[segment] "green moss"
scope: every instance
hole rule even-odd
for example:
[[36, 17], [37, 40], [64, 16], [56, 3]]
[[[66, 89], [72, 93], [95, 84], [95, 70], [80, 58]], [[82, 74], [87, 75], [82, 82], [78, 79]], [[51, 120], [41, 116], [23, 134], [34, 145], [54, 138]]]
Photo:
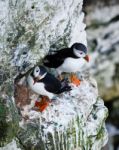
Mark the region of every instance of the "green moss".
[[11, 100], [12, 99], [7, 100], [9, 99], [4, 99], [0, 98], [0, 146], [3, 146], [8, 143], [12, 141], [12, 140], [16, 135], [19, 128], [18, 121], [18, 119], [17, 112], [16, 112]]
[[33, 34], [28, 42], [29, 47], [32, 48], [36, 45], [35, 44], [36, 39], [35, 34], [34, 35]]
[[88, 137], [87, 139], [87, 143], [85, 147], [86, 149], [87, 150], [87, 149], [91, 150], [92, 144], [93, 146], [92, 137]]
[[6, 108], [4, 102], [0, 100], [0, 122], [2, 119], [6, 114]]
[[[50, 49], [53, 50], [58, 50], [68, 47], [69, 42], [70, 44], [70, 39], [71, 27], [70, 22], [69, 22], [64, 30], [63, 37], [57, 37], [57, 38], [56, 42], [55, 40], [53, 44], [53, 41], [50, 45]], [[63, 23], [63, 20], [62, 21]]]
[[0, 98], [0, 148], [3, 144], [5, 140], [6, 142], [7, 131], [8, 125], [6, 121], [6, 113], [7, 115], [6, 110], [7, 109], [4, 102], [2, 98]]
[[90, 26], [89, 26], [85, 29], [96, 29], [100, 27], [101, 26], [107, 26], [108, 24], [108, 22], [104, 23], [100, 22], [96, 20], [93, 20]]
[[[56, 130], [54, 127], [54, 134], [53, 136], [50, 132], [45, 138], [46, 140], [44, 144], [43, 137], [44, 135], [45, 137], [43, 130], [45, 128], [41, 128], [41, 131], [39, 131], [39, 125], [38, 127], [34, 127], [31, 125], [27, 126], [27, 129], [21, 129], [18, 134], [17, 136], [19, 140], [19, 141], [24, 148], [25, 146], [25, 149], [37, 150], [38, 145], [40, 145], [40, 150], [48, 149], [50, 150], [59, 149], [60, 147], [60, 150], [66, 149], [70, 149], [73, 146], [73, 148], [76, 148], [77, 144], [76, 138], [76, 134], [79, 134], [79, 137], [78, 142], [79, 140], [78, 146], [80, 143], [80, 139], [81, 129], [79, 129], [79, 133], [75, 133], [77, 132], [75, 128], [75, 124], [80, 124], [79, 118], [77, 116], [76, 120], [73, 120], [69, 123], [68, 128], [69, 129], [65, 129], [65, 132], [61, 132], [60, 130], [58, 134], [57, 127], [58, 129], [58, 124], [55, 124], [56, 128]], [[37, 142], [39, 142], [34, 145], [33, 143], [36, 139]], [[72, 144], [73, 141], [73, 145], [70, 144]]]
[[104, 136], [104, 128], [102, 127], [98, 133], [96, 139], [99, 140], [103, 138]]
[[49, 5], [46, 5], [44, 8], [45, 11], [48, 12], [51, 10], [51, 6], [50, 8]]

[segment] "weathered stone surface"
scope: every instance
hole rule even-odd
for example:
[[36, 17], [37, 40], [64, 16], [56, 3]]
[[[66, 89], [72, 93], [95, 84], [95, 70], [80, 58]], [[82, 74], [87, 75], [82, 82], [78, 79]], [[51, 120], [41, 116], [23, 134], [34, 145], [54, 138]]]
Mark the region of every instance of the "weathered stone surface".
[[118, 37], [119, 32], [118, 27], [119, 29], [119, 17], [118, 19], [119, 14], [118, 9], [119, 9], [119, 5], [115, 5], [113, 6], [98, 8], [94, 8], [92, 12], [88, 13], [87, 19], [88, 25], [87, 30], [89, 46], [92, 52], [90, 67], [91, 67], [91, 73], [93, 74], [97, 81], [99, 86], [99, 92], [105, 101], [108, 101], [113, 99], [117, 99], [119, 96], [119, 70], [119, 58], [118, 60], [119, 52], [119, 35]]
[[[96, 148], [95, 143], [98, 137], [100, 142], [98, 144], [104, 145], [107, 140], [107, 134], [104, 126], [104, 129], [103, 127], [103, 123], [107, 114], [107, 109], [105, 108], [103, 103], [101, 99], [96, 96], [98, 96], [97, 91], [89, 82], [84, 80], [78, 88], [74, 87], [72, 91], [71, 92], [66, 94], [66, 93], [57, 98], [57, 99], [56, 103], [50, 105], [42, 114], [33, 110], [30, 110], [27, 114], [29, 118], [28, 122], [23, 122], [27, 125], [26, 126], [25, 128], [21, 130], [18, 136], [23, 145], [28, 149], [31, 147], [35, 149], [39, 147], [42, 149], [46, 149], [46, 148], [59, 150], [63, 149], [72, 150], [75, 148], [81, 149], [85, 148], [86, 149], [90, 149], [90, 148], [94, 149]], [[23, 121], [23, 119], [21, 123], [22, 125]], [[100, 145], [99, 149], [102, 147]], [[90, 104], [88, 103], [90, 100]], [[69, 96], [70, 93], [70, 98]]]
[[[105, 148], [104, 150], [113, 149], [118, 149], [119, 147], [119, 128], [118, 130], [119, 124], [119, 70], [119, 58], [118, 60], [119, 52], [119, 35], [118, 37], [119, 31], [119, 1], [117, 0], [110, 0], [106, 1], [106, 0], [99, 1], [100, 5], [100, 8], [98, 4], [97, 6], [97, 1], [89, 0], [93, 2], [92, 3], [91, 6], [87, 5], [88, 9], [86, 7], [87, 13], [86, 22], [87, 26], [87, 30], [88, 44], [90, 48], [94, 53], [91, 58], [92, 58], [92, 66], [91, 64], [92, 69], [91, 69], [94, 76], [98, 82], [99, 92], [105, 101], [105, 103], [109, 109], [109, 116], [106, 122], [106, 125], [108, 130], [109, 138], [108, 143]], [[108, 2], [104, 4], [103, 2]]]
[[[1, 28], [0, 33], [0, 77], [0, 87], [1, 93], [0, 106], [0, 110], [2, 110], [3, 118], [0, 116], [1, 121], [0, 124], [0, 128], [5, 129], [0, 141], [1, 146], [7, 145], [3, 149], [12, 149], [15, 141], [21, 149], [27, 149], [46, 150], [44, 149], [61, 150], [63, 149], [68, 150], [81, 149], [85, 148], [87, 150], [91, 148], [94, 149], [100, 149], [107, 141], [107, 134], [104, 123], [107, 116], [107, 110], [98, 95], [96, 83], [89, 77], [87, 78], [84, 73], [83, 78], [84, 78], [79, 87], [72, 87], [73, 91], [57, 96], [57, 102], [52, 104], [42, 113], [33, 110], [35, 100], [37, 96], [31, 96], [31, 99], [27, 98], [27, 84], [19, 84], [16, 88], [16, 80], [20, 73], [25, 73], [35, 65], [37, 64], [42, 64], [43, 57], [50, 51], [60, 49], [64, 47], [70, 46], [75, 42], [81, 42], [86, 44], [86, 39], [85, 24], [83, 23], [84, 15], [82, 12], [82, 8], [83, 0], [61, 0], [63, 1], [55, 0], [43, 0], [27, 1], [23, 0], [19, 1], [15, 0], [6, 0], [0, 2], [0, 24]], [[3, 122], [6, 128], [2, 128]], [[5, 145], [10, 142], [12, 144]]]
[[17, 138], [19, 142], [24, 149], [38, 149], [42, 150], [49, 149], [60, 150], [64, 149], [68, 150], [81, 149], [85, 148], [86, 150], [90, 149], [94, 150], [98, 148], [99, 149], [104, 146], [107, 141], [107, 132], [105, 128], [105, 124], [104, 123], [107, 116], [108, 111], [103, 102], [98, 95], [97, 86], [95, 81], [91, 79], [84, 76], [84, 78], [79, 87], [72, 86], [72, 91], [57, 96], [56, 101], [50, 104], [45, 111], [41, 113], [33, 109], [34, 98], [35, 92], [32, 96], [32, 100], [29, 104], [25, 104], [24, 101], [20, 101], [20, 104], [24, 104], [17, 107], [21, 108], [21, 120], [19, 123], [20, 129], [17, 135]]
[[[0, 147], [4, 146], [5, 142], [6, 143], [12, 142], [11, 141], [16, 135], [19, 129], [19, 118], [17, 109], [13, 100], [15, 99], [9, 97], [8, 99], [8, 95], [1, 95], [0, 100]], [[9, 91], [10, 93], [10, 88]]]

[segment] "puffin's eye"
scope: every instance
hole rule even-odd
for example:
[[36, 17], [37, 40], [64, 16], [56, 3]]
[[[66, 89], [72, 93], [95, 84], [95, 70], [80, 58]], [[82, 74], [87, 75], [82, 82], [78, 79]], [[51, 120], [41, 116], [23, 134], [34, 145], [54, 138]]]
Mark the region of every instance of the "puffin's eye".
[[80, 52], [81, 56], [83, 53], [84, 52]]
[[39, 72], [39, 70], [36, 70], [36, 72]]

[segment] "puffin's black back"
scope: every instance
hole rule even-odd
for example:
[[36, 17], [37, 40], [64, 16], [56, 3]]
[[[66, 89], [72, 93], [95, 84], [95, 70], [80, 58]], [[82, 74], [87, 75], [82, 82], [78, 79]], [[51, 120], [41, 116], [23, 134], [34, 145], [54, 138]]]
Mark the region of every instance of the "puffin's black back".
[[42, 79], [37, 82], [45, 83], [43, 84], [46, 86], [44, 86], [46, 90], [46, 91], [56, 94], [60, 94], [66, 91], [70, 91], [71, 90], [71, 86], [68, 85], [68, 81], [66, 80], [64, 80], [60, 81], [51, 74], [50, 73], [46, 73], [48, 74]]
[[63, 64], [64, 60], [69, 57], [75, 58], [79, 58], [77, 57], [73, 54], [73, 49], [71, 48], [64, 48], [66, 49], [62, 49], [58, 51], [57, 50], [55, 54], [51, 54], [50, 56], [50, 54], [46, 56], [45, 55], [44, 61], [44, 65], [50, 68], [56, 68]]
[[37, 82], [41, 82], [45, 84], [45, 89], [50, 92], [55, 94], [56, 93], [61, 89], [61, 82], [52, 75], [53, 74], [47, 73], [47, 75], [42, 79]]

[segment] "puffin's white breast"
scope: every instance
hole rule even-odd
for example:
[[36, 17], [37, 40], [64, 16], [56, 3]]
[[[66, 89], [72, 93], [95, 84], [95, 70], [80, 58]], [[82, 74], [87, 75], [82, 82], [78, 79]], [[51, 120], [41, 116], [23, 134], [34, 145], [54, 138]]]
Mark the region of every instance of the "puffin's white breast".
[[40, 82], [36, 82], [34, 85], [34, 81], [33, 78], [29, 75], [27, 79], [29, 86], [34, 92], [40, 95], [48, 96], [51, 100], [52, 99], [54, 95], [51, 93], [45, 90], [44, 85], [44, 84]]
[[70, 72], [68, 73], [72, 72], [75, 72], [80, 71], [82, 67], [83, 67], [86, 62], [87, 61], [83, 58], [76, 59], [72, 58], [67, 58], [67, 60], [66, 58], [64, 62], [59, 68], [58, 66], [57, 71], [59, 74], [63, 72]]

